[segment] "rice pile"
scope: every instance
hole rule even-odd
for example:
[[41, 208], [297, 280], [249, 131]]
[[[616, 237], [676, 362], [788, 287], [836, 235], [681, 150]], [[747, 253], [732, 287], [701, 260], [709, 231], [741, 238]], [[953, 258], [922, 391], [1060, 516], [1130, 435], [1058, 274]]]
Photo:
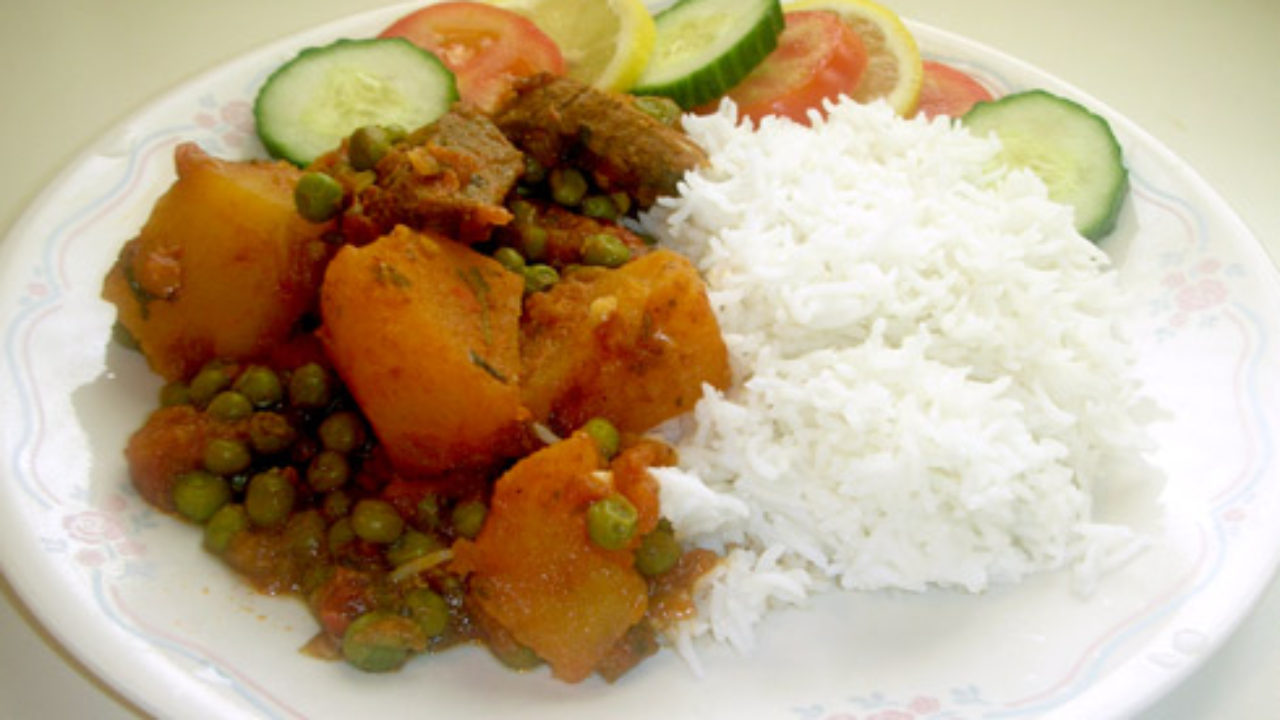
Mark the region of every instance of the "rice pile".
[[1071, 211], [1048, 200], [1042, 183], [1029, 172], [1007, 172], [993, 161], [998, 141], [973, 136], [945, 121], [901, 120], [886, 106], [842, 102], [811, 129], [772, 118], [754, 132], [727, 102], [718, 115], [686, 119], [686, 129], [710, 154], [709, 166], [686, 177], [679, 197], [666, 198], [642, 220], [647, 230], [700, 266], [730, 350], [735, 387], [706, 396], [679, 428], [680, 466], [659, 472], [663, 509], [684, 540], [728, 552], [728, 559], [702, 587], [699, 618], [679, 629], [678, 647], [705, 633], [746, 650], [764, 612], [830, 587], [921, 591], [936, 586], [978, 591], [1044, 570], [1071, 567], [1085, 584], [1141, 546], [1137, 532], [1094, 520], [1093, 500], [1098, 484], [1131, 481], [1148, 470], [1138, 459], [1147, 445], [1132, 368], [1134, 354], [1119, 329], [1120, 290], [1105, 253], [1073, 231]]

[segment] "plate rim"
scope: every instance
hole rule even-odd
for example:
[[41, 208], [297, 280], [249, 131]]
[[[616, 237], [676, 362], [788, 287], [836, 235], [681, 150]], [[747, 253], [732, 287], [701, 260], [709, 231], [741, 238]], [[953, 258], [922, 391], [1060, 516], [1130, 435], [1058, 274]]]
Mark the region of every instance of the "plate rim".
[[[403, 2], [387, 7], [360, 12], [280, 38], [185, 79], [138, 107], [79, 151], [26, 205], [0, 242], [0, 261], [14, 258], [24, 238], [30, 243], [31, 227], [69, 182], [82, 173], [93, 160], [108, 155], [111, 144], [163, 108], [182, 99], [213, 79], [263, 65], [270, 56], [287, 53], [300, 46], [336, 36], [353, 27], [373, 23], [421, 3]], [[1250, 240], [1238, 244], [1276, 269], [1257, 236], [1229, 204], [1191, 165], [1136, 123], [1093, 96], [1047, 72], [995, 48], [944, 29], [904, 18], [928, 58], [934, 50], [931, 45], [944, 44], [964, 48], [966, 52], [1025, 74], [1051, 80], [1055, 90], [1083, 101], [1179, 173], [1179, 178], [1193, 187], [1197, 201], [1209, 201], [1214, 216], [1232, 225], [1232, 235]], [[103, 651], [86, 647], [92, 644], [63, 626], [69, 611], [40, 601], [44, 589], [56, 573], [14, 557], [12, 543], [0, 545], [0, 567], [21, 603], [64, 650], [110, 688], [142, 708], [158, 714], [190, 709], [191, 692], [165, 689], [157, 700], [154, 682], [145, 690], [137, 688], [128, 671], [100, 656]], [[1213, 646], [1194, 661], [1162, 676], [1165, 680], [1158, 689], [1138, 699], [1125, 710], [1136, 711], [1149, 706], [1200, 668], [1253, 610], [1280, 567], [1280, 531], [1270, 549], [1269, 572], [1256, 577], [1244, 610], [1233, 617], [1229, 628], [1212, 638]], [[13, 479], [7, 464], [0, 472], [5, 482], [0, 497], [9, 496]], [[14, 325], [11, 302], [5, 297], [3, 311], [7, 329]], [[1, 503], [0, 518], [16, 514], [14, 503]], [[5, 279], [13, 279], [19, 271], [6, 262]], [[0, 426], [8, 444], [9, 427]], [[0, 365], [10, 369], [8, 356]]]

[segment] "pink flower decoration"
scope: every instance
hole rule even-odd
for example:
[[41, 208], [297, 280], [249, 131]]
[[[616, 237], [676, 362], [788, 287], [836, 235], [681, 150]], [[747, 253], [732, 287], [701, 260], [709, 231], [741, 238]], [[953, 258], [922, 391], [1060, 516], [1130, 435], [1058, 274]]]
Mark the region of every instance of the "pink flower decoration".
[[908, 709], [917, 714], [927, 715], [940, 711], [941, 707], [941, 703], [934, 697], [920, 696], [913, 699], [908, 705]]
[[82, 549], [76, 553], [74, 557], [79, 564], [88, 567], [97, 567], [102, 565], [107, 560], [107, 556], [103, 553], [97, 550], [91, 549]]
[[1195, 273], [1206, 274], [1211, 274], [1216, 272], [1221, 268], [1221, 264], [1218, 260], [1212, 259], [1206, 259], [1197, 264], [1195, 268]]
[[249, 135], [243, 132], [237, 131], [231, 131], [222, 134], [222, 141], [231, 147], [245, 147], [248, 143]]
[[242, 130], [250, 130], [253, 126], [253, 115], [251, 105], [245, 101], [232, 101], [223, 106], [220, 111], [222, 121], [232, 126]]
[[68, 516], [63, 519], [63, 527], [73, 539], [84, 543], [93, 544], [108, 543], [122, 538], [124, 533], [119, 521], [114, 517], [103, 512], [91, 510]]
[[915, 716], [911, 713], [899, 710], [891, 710], [893, 709], [879, 712], [868, 716], [867, 720], [914, 720]]
[[1185, 276], [1179, 272], [1173, 272], [1165, 276], [1163, 283], [1166, 287], [1175, 288], [1185, 284], [1186, 280]]
[[1207, 278], [1195, 283], [1181, 288], [1174, 296], [1178, 307], [1181, 311], [1190, 312], [1201, 310], [1220, 304], [1227, 298], [1228, 294], [1226, 287], [1222, 282], [1212, 278]]
[[218, 124], [218, 120], [213, 116], [207, 113], [201, 113], [195, 115], [194, 122], [199, 126], [205, 128], [210, 128], [215, 126]]
[[128, 502], [122, 495], [116, 494], [108, 497], [104, 503], [102, 509], [109, 513], [116, 514], [124, 512], [128, 507]]
[[131, 538], [126, 537], [116, 543], [113, 547], [119, 555], [126, 557], [138, 557], [145, 553], [146, 545]]

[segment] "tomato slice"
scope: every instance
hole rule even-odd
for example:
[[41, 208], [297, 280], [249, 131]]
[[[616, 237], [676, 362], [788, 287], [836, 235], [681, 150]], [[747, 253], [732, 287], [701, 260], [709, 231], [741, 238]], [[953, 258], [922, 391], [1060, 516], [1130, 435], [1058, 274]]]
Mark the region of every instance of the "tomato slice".
[[511, 11], [483, 3], [456, 1], [430, 5], [407, 15], [391, 24], [381, 33], [380, 37], [403, 37], [436, 55], [456, 75], [460, 98], [490, 112], [496, 109], [519, 78], [543, 72], [563, 75], [565, 64], [558, 46], [531, 21]]
[[992, 100], [992, 95], [988, 90], [969, 75], [951, 66], [935, 61], [923, 61], [923, 77], [917, 110], [918, 114], [928, 117], [943, 115], [951, 117], [961, 117], [977, 102]]
[[867, 66], [867, 52], [859, 36], [835, 13], [828, 11], [792, 11], [784, 14], [785, 28], [779, 36], [777, 48], [742, 81], [726, 94], [738, 104], [741, 116], [758, 121], [769, 114], [783, 116], [804, 124], [809, 124], [807, 110], [821, 107], [822, 100], [853, 92]]

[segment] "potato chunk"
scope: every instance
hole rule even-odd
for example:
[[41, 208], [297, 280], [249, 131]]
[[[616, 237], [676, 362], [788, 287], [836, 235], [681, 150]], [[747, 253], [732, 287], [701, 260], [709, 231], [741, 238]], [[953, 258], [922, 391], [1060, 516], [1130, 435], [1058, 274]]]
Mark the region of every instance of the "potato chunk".
[[[586, 679], [647, 612], [647, 583], [634, 568], [632, 549], [607, 550], [593, 544], [587, 532], [587, 510], [591, 503], [614, 493], [633, 493], [632, 504], [649, 508], [652, 498], [640, 496], [652, 490], [639, 483], [617, 484], [606, 471], [595, 442], [586, 433], [578, 433], [523, 459], [497, 482], [486, 522], [476, 541], [456, 541], [454, 570], [470, 574], [469, 598], [517, 640], [548, 662], [555, 676], [570, 683]], [[643, 517], [633, 544], [654, 520]]]
[[610, 419], [621, 431], [642, 432], [661, 422], [691, 409], [701, 395], [703, 382], [724, 389], [730, 380], [727, 352], [698, 274], [687, 260], [671, 251], [658, 250], [614, 270], [587, 269], [573, 272], [549, 292], [530, 298], [522, 331], [523, 400], [535, 417], [561, 432], [572, 430], [596, 415]]
[[491, 464], [517, 453], [527, 413], [520, 404], [518, 330], [523, 280], [491, 259], [443, 236], [418, 233], [402, 226], [366, 247], [345, 246], [330, 263], [321, 291], [322, 337], [335, 366], [369, 420], [398, 471], [428, 476], [445, 471]]
[[328, 252], [320, 237], [327, 226], [308, 223], [296, 214], [292, 193], [300, 172], [286, 163], [222, 161], [209, 156], [190, 142], [175, 149], [177, 180], [158, 201], [138, 237], [127, 243], [104, 281], [103, 297], [117, 306], [118, 320], [138, 342], [152, 369], [167, 379], [185, 379], [211, 358], [246, 359], [260, 355], [289, 336], [300, 318], [312, 307]]

